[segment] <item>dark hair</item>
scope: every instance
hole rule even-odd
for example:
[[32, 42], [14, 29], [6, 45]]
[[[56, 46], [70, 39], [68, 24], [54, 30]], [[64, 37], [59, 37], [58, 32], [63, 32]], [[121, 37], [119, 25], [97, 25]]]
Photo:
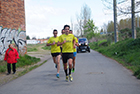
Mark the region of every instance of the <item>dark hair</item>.
[[58, 30], [54, 29], [53, 32], [53, 33]]
[[71, 28], [70, 27], [69, 25], [68, 25], [64, 25], [64, 29], [67, 27]]
[[65, 29], [60, 30], [63, 31]]
[[74, 31], [70, 30], [68, 31], [72, 31], [72, 32]]

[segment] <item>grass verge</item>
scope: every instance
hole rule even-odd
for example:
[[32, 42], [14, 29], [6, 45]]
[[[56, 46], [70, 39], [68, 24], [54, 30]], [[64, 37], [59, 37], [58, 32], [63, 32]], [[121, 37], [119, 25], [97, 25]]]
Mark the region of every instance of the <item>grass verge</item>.
[[34, 69], [35, 69], [40, 66], [47, 62], [47, 60], [43, 61], [41, 64], [37, 65], [34, 65], [27, 68], [18, 74], [18, 77], [23, 75], [33, 70]]
[[[35, 64], [40, 61], [40, 58], [32, 57], [28, 55], [23, 55], [25, 56], [20, 56], [20, 58], [17, 63], [16, 66], [17, 68], [22, 67], [24, 67], [30, 65]], [[0, 61], [0, 73], [4, 73], [7, 69], [7, 63], [4, 61]]]
[[91, 50], [92, 49], [93, 49], [109, 57], [114, 59], [123, 65], [127, 68], [131, 70], [132, 70], [132, 71], [137, 78], [140, 79], [140, 48], [139, 50], [140, 46], [140, 38], [138, 39], [128, 39], [121, 41], [120, 41], [115, 44], [110, 45], [106, 46], [99, 46], [97, 43], [93, 42], [95, 43], [90, 43]]

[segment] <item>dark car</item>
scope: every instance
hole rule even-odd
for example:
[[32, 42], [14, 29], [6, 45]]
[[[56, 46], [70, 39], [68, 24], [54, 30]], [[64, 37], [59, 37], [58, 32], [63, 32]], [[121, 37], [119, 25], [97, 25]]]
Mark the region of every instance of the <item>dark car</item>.
[[90, 52], [90, 47], [89, 47], [87, 38], [80, 38], [78, 39], [79, 47], [77, 47], [77, 51], [78, 53], [81, 52], [86, 52], [86, 51]]

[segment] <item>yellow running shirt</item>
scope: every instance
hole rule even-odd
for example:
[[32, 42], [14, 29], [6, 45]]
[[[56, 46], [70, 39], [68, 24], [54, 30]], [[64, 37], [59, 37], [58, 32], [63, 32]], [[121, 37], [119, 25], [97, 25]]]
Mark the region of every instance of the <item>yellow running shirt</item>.
[[[78, 40], [75, 36], [75, 43], [78, 43]], [[73, 52], [76, 52], [76, 48], [73, 48]]]
[[58, 41], [59, 37], [53, 37], [49, 38], [49, 39], [47, 43], [51, 43], [55, 42], [55, 45], [51, 45], [51, 53], [60, 53], [60, 46], [57, 46]]
[[75, 38], [76, 37], [72, 34], [67, 34], [69, 35], [64, 34], [59, 37], [59, 42], [62, 42], [60, 43], [64, 42], [65, 39], [66, 41], [66, 43], [62, 44], [63, 50], [62, 48], [62, 53], [73, 53], [73, 41]]

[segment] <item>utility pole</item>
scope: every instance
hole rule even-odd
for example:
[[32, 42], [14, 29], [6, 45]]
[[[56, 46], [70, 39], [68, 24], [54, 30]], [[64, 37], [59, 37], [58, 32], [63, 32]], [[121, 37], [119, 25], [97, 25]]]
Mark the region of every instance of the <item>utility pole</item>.
[[136, 39], [136, 32], [135, 19], [135, 0], [131, 0], [131, 4], [132, 8], [131, 6], [132, 18], [132, 38], [135, 39]]
[[114, 12], [114, 33], [115, 43], [119, 42], [118, 41], [118, 32], [117, 19], [117, 11], [116, 6], [117, 8], [117, 4], [116, 0], [113, 0], [113, 4]]

